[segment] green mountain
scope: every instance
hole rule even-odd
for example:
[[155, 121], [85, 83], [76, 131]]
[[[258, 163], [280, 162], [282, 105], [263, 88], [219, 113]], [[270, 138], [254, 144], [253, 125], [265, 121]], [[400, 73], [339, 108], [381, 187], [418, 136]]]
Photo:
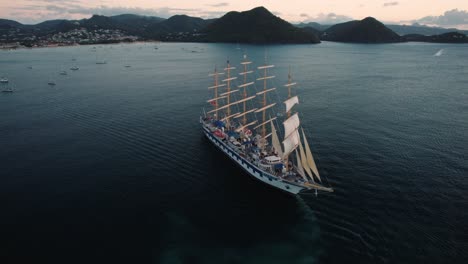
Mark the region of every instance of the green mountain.
[[151, 37], [157, 39], [166, 38], [168, 34], [179, 33], [195, 33], [199, 31], [208, 25], [213, 20], [205, 20], [201, 18], [196, 17], [192, 17], [185, 15], [175, 15], [166, 20], [159, 23], [154, 24], [149, 27], [148, 28], [146, 33]]
[[319, 43], [320, 41], [317, 35], [313, 33], [296, 27], [276, 16], [263, 7], [258, 7], [251, 10], [242, 12], [230, 12], [207, 26], [201, 31], [204, 35], [200, 40], [211, 42], [232, 42], [255, 43]]
[[0, 19], [0, 28], [19, 28], [23, 26], [25, 26], [24, 25], [16, 21], [5, 19]]
[[319, 31], [324, 31], [333, 25], [323, 25], [319, 23], [315, 22], [309, 22], [307, 23], [300, 23], [295, 25], [296, 27], [303, 28], [310, 27]]
[[397, 34], [388, 28], [383, 24], [375, 19], [376, 18], [368, 17], [364, 19], [359, 21], [353, 21], [337, 24], [329, 28], [321, 35], [321, 39], [329, 41], [345, 42], [366, 43], [384, 43], [401, 42], [402, 38]]

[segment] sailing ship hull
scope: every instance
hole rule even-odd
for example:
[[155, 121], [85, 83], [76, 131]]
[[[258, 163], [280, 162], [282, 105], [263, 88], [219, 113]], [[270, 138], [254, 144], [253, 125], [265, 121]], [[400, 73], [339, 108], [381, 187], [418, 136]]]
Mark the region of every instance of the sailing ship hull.
[[225, 154], [245, 171], [252, 177], [266, 184], [291, 194], [297, 194], [302, 191], [309, 190], [303, 187], [283, 180], [273, 175], [262, 170], [240, 155], [221, 140], [214, 135], [210, 130], [203, 126], [203, 131], [205, 135], [210, 141]]

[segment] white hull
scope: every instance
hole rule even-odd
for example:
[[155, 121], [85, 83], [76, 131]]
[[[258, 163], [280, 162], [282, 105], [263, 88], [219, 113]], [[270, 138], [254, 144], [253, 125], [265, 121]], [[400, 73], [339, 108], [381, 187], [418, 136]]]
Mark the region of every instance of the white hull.
[[284, 180], [267, 172], [263, 171], [255, 165], [250, 162], [246, 159], [242, 157], [221, 140], [214, 135], [205, 127], [203, 127], [203, 131], [205, 135], [211, 142], [228, 156], [232, 160], [238, 165], [242, 168], [251, 176], [264, 183], [281, 190], [293, 194], [297, 194], [302, 191], [308, 190], [307, 188], [300, 186]]

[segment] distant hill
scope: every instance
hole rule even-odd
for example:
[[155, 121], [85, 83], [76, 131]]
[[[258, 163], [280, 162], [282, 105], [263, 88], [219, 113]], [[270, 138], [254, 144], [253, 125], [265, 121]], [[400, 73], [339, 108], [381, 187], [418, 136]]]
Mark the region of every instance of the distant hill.
[[337, 24], [329, 28], [321, 35], [321, 39], [329, 41], [345, 42], [366, 43], [387, 43], [398, 42], [403, 41], [401, 37], [383, 24], [375, 19], [376, 18], [368, 17], [359, 21], [353, 21]]
[[19, 28], [23, 26], [24, 25], [16, 21], [5, 19], [0, 19], [0, 28]]
[[117, 22], [122, 25], [129, 25], [138, 26], [151, 24], [161, 22], [167, 19], [153, 16], [146, 16], [131, 14], [120, 14], [122, 15], [117, 15], [109, 17], [114, 21]]
[[464, 34], [457, 32], [450, 32], [438, 35], [426, 36], [419, 34], [409, 34], [404, 36], [405, 40], [408, 41], [428, 42], [445, 43], [468, 43], [468, 37]]
[[220, 18], [214, 19], [205, 19], [183, 15], [176, 15], [167, 19], [158, 17], [129, 14], [110, 16], [94, 15], [88, 19], [74, 20], [50, 20], [34, 25], [25, 25], [12, 20], [0, 19], [0, 42], [7, 43], [27, 43], [32, 44], [39, 39], [50, 39], [55, 34], [68, 32], [75, 29], [84, 28], [90, 32], [96, 30], [112, 30], [126, 36], [135, 36], [143, 40], [210, 42], [279, 43], [319, 43], [320, 39], [328, 41], [366, 43], [388, 43], [406, 41], [415, 41], [453, 43], [466, 43], [466, 31], [453, 29], [448, 29], [418, 25], [390, 25], [386, 26], [372, 17], [368, 17], [360, 21], [351, 21], [330, 26], [312, 22], [293, 25], [274, 15], [263, 7], [258, 7], [251, 10], [242, 12], [229, 12]]
[[437, 35], [445, 33], [454, 32], [459, 32], [464, 34], [468, 34], [468, 30], [460, 30], [453, 28], [430, 27], [429, 26], [419, 25], [415, 24], [417, 25], [385, 25], [389, 28], [401, 36], [411, 34], [417, 34], [429, 36], [432, 35]]
[[120, 30], [128, 34], [137, 36], [143, 39], [150, 39], [168, 41], [194, 41], [227, 42], [270, 43], [320, 43], [316, 30], [310, 29], [300, 29], [275, 16], [262, 6], [245, 12], [230, 12], [218, 19], [205, 19], [183, 15], [176, 15], [166, 19], [162, 18], [127, 14], [112, 16], [93, 15], [90, 19], [72, 20], [50, 20], [34, 25], [23, 25], [17, 22], [9, 20], [0, 20], [0, 36], [3, 32], [9, 36], [7, 40], [18, 41], [27, 38], [49, 36], [60, 32], [64, 33], [79, 28], [84, 28], [88, 30]]
[[315, 28], [307, 26], [307, 27], [300, 28], [303, 30], [303, 31], [311, 33], [317, 36], [320, 36], [322, 33], [323, 32]]
[[215, 21], [202, 30], [202, 33], [207, 34], [203, 38], [204, 41], [215, 42], [233, 42], [256, 43], [319, 43], [320, 41], [317, 35], [296, 27], [276, 16], [263, 7], [258, 7], [251, 10], [242, 12], [230, 12]]
[[132, 35], [138, 36], [142, 36], [147, 37], [147, 32], [150, 27], [155, 24], [162, 22], [167, 19], [151, 16], [144, 16], [129, 14], [123, 14], [121, 15], [111, 16], [112, 21], [115, 25], [115, 27], [128, 33]]
[[303, 28], [310, 27], [319, 31], [324, 31], [333, 25], [323, 25], [319, 23], [315, 22], [309, 22], [307, 23], [300, 23], [295, 25], [296, 27]]
[[205, 27], [214, 20], [205, 20], [201, 18], [196, 17], [192, 17], [185, 15], [175, 15], [166, 20], [159, 23], [154, 24], [147, 28], [147, 33], [149, 37], [156, 38], [165, 38], [165, 35], [177, 32], [183, 32], [194, 33], [199, 31]]
[[[464, 34], [468, 34], [468, 30], [461, 30], [454, 28], [432, 27], [418, 24], [408, 25], [385, 24], [386, 28], [387, 27], [396, 33], [401, 36], [411, 34], [417, 34], [430, 36], [431, 35], [437, 35], [450, 32], [459, 32]], [[309, 22], [307, 23], [301, 23], [294, 25], [301, 28], [311, 27], [319, 31], [325, 31], [333, 25], [323, 25], [319, 23], [315, 22]]]

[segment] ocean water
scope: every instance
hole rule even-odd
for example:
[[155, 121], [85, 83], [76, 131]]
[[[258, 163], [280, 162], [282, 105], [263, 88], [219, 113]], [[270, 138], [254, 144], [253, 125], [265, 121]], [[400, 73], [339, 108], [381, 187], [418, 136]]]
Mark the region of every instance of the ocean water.
[[[467, 263], [468, 250], [468, 45], [410, 43], [377, 45], [342, 44], [325, 42], [319, 45], [240, 46], [259, 67], [265, 60], [276, 65], [273, 72], [279, 96], [283, 95], [289, 66], [299, 86], [297, 93], [300, 97], [299, 111], [321, 173], [335, 189], [335, 193], [307, 193], [294, 197], [271, 188], [250, 178], [203, 137], [198, 121], [212, 82], [208, 74], [215, 66], [224, 67], [227, 59], [237, 67], [243, 52], [230, 44], [168, 43], [154, 44], [144, 43], [117, 45], [93, 46], [29, 49], [0, 52], [0, 76], [8, 77], [15, 93], [0, 93], [0, 263]], [[96, 66], [96, 53], [109, 63]], [[46, 83], [52, 79], [58, 84], [52, 87]], [[75, 65], [81, 68], [77, 72], [68, 69]], [[66, 77], [57, 74], [62, 70], [68, 70]]]

